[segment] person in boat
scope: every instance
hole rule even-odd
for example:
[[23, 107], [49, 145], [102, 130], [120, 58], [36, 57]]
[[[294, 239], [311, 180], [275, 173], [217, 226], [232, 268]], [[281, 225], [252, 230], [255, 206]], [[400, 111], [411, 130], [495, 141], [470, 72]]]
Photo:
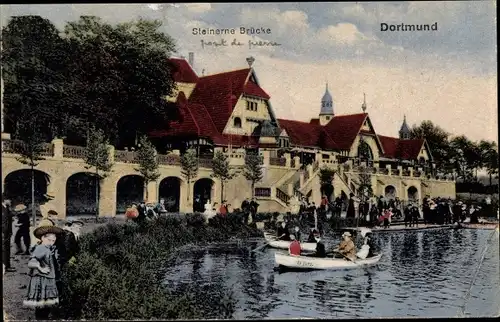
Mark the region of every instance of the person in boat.
[[297, 226], [295, 226], [294, 231], [294, 236], [296, 239], [296, 240], [300, 242], [301, 238], [300, 228]]
[[289, 254], [295, 256], [300, 256], [301, 254], [301, 250], [300, 241], [296, 239], [294, 235], [290, 235], [290, 240], [292, 241], [289, 246]]
[[288, 241], [290, 240], [290, 235], [285, 222], [282, 222], [280, 227], [278, 227], [277, 236], [279, 240], [283, 240]]
[[324, 244], [322, 243], [321, 238], [318, 234], [315, 238], [316, 244], [316, 251], [314, 255], [315, 257], [324, 258], [326, 257], [326, 249]]
[[478, 218], [478, 211], [472, 204], [469, 210], [470, 222], [471, 224], [475, 224], [479, 223]]
[[352, 236], [350, 232], [344, 232], [342, 236], [343, 239], [340, 244], [340, 246], [333, 250], [344, 257], [352, 261], [356, 260], [356, 248], [353, 241], [352, 242], [351, 236]]

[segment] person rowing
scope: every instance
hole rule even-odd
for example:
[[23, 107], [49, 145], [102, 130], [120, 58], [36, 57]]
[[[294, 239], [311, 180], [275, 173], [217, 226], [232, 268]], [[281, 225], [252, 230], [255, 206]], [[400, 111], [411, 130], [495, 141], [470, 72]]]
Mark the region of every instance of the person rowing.
[[345, 258], [350, 260], [353, 261], [356, 259], [356, 248], [351, 238], [351, 233], [349, 232], [344, 232], [342, 236], [343, 240], [340, 243], [339, 247], [335, 248], [334, 251], [335, 252], [341, 255]]

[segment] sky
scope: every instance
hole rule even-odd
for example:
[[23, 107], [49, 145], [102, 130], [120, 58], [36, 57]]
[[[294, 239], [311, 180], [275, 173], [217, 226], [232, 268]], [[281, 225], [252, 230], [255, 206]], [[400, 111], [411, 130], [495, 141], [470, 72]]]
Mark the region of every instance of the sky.
[[[110, 4], [4, 5], [0, 7], [1, 26], [5, 25], [12, 15], [38, 15], [50, 19], [61, 31], [66, 21], [75, 21], [82, 15], [95, 15], [112, 24], [142, 18], [162, 20], [161, 29], [175, 39], [177, 51], [174, 55], [188, 57], [189, 51], [194, 53], [194, 68], [199, 73], [211, 74], [249, 67], [245, 59], [250, 56], [255, 58], [253, 66], [261, 86], [271, 97], [271, 104], [278, 118], [308, 121], [318, 115], [327, 82], [334, 101], [334, 111], [336, 115], [362, 113], [363, 93], [366, 93], [367, 111], [378, 134], [396, 137], [405, 114], [410, 126], [429, 119], [454, 135], [464, 134], [472, 140], [498, 140], [496, 17], [496, 3], [492, 1], [445, 2], [275, 3], [233, 4], [212, 3], [191, 4]], [[381, 24], [433, 24], [437, 22], [438, 31], [381, 31]], [[236, 35], [193, 35], [193, 28], [236, 28]], [[239, 34], [239, 27], [271, 29], [271, 33], [251, 36]], [[248, 48], [248, 40], [272, 42], [280, 45]], [[219, 42], [224, 38], [229, 46], [202, 46], [200, 41]], [[233, 39], [244, 45], [230, 46]]]

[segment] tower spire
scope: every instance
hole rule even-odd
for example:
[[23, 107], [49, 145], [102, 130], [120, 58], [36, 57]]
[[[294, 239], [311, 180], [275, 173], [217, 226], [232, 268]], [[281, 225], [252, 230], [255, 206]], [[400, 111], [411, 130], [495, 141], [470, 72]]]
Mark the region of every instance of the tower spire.
[[367, 107], [366, 102], [366, 95], [367, 94], [363, 93], [364, 98], [363, 102], [362, 107], [363, 112], [365, 112]]

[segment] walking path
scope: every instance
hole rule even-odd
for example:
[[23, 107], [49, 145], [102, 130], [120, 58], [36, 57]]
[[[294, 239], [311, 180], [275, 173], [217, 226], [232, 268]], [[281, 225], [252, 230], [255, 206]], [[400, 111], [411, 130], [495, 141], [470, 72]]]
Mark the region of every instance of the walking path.
[[[3, 278], [3, 299], [4, 321], [25, 321], [34, 319], [34, 309], [24, 307], [22, 304], [27, 292], [27, 286], [29, 283], [28, 269], [27, 264], [30, 256], [25, 255], [14, 255], [17, 250], [13, 240], [16, 231], [15, 227], [11, 245], [11, 266], [17, 270], [14, 272], [6, 272]], [[97, 223], [90, 221], [83, 226], [81, 233], [84, 234], [92, 231], [98, 227], [107, 224], [105, 223]], [[88, 219], [86, 218], [79, 217], [77, 218], [73, 217], [72, 219]], [[116, 221], [120, 221], [122, 219], [117, 217]], [[92, 219], [96, 217], [88, 217]]]

